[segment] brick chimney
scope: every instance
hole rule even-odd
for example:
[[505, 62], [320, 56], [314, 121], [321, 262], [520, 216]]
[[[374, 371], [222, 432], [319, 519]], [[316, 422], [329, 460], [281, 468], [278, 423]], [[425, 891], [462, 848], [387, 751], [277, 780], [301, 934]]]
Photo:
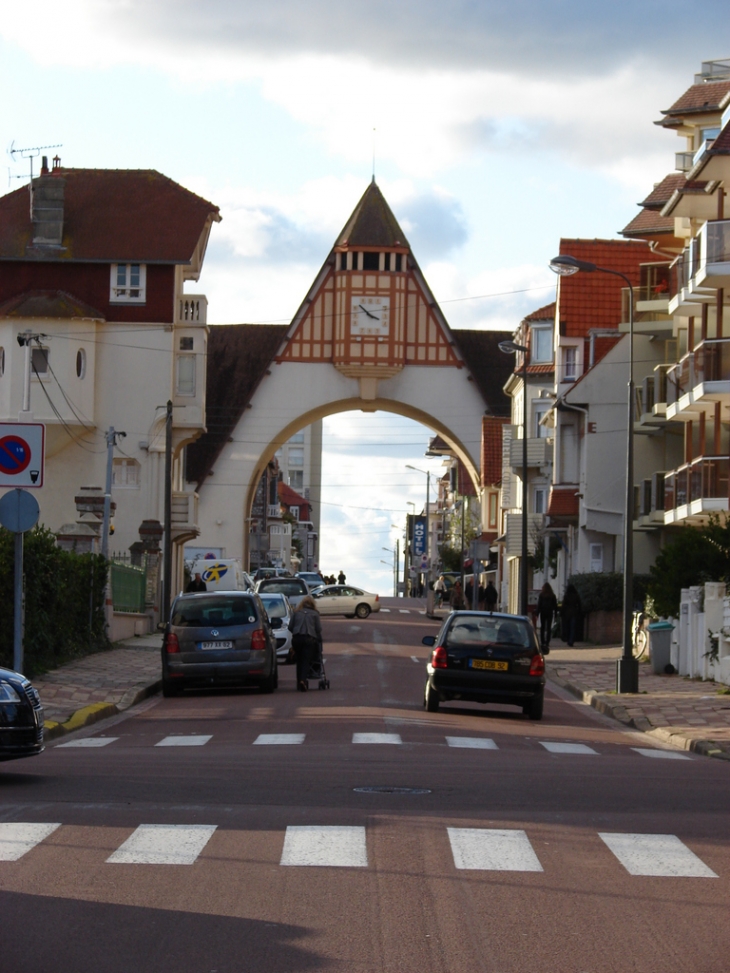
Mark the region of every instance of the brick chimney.
[[33, 180], [31, 190], [32, 246], [44, 248], [62, 248], [63, 233], [65, 180], [61, 175], [60, 160], [54, 159], [54, 167], [51, 173], [48, 172], [47, 159], [44, 157], [40, 176]]

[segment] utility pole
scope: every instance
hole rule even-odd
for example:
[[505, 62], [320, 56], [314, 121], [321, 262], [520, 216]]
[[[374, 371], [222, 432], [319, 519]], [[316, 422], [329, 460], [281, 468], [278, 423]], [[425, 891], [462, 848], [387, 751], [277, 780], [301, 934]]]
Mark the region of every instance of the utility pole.
[[161, 620], [167, 624], [170, 612], [172, 588], [172, 538], [171, 534], [172, 522], [172, 435], [173, 403], [169, 399], [166, 405], [165, 440], [165, 479], [164, 502], [164, 538], [163, 561], [163, 601], [161, 615]]

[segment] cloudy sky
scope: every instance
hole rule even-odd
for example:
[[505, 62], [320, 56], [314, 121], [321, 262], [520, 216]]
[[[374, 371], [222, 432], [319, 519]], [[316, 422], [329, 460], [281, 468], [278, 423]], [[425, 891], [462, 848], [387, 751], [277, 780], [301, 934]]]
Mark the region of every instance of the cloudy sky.
[[[673, 165], [676, 137], [651, 124], [690, 84], [702, 60], [730, 56], [730, 45], [715, 36], [728, 11], [722, 0], [639, 0], [592, 3], [576, 0], [454, 0], [450, 3], [329, 0], [35, 0], [32, 5], [0, 0], [0, 145], [21, 147], [59, 143], [64, 166], [157, 169], [220, 205], [224, 221], [214, 228], [203, 277], [194, 289], [208, 294], [210, 322], [288, 322], [374, 170], [452, 327], [514, 328], [524, 314], [552, 299], [555, 281], [546, 267], [562, 236], [613, 237], [636, 213], [635, 205]], [[350, 576], [386, 591], [389, 577], [377, 547], [392, 546], [408, 499], [423, 503], [423, 479], [404, 471], [405, 462], [423, 466], [426, 431], [398, 418], [349, 415], [328, 420], [324, 469], [324, 567], [348, 567]], [[9, 189], [27, 168], [4, 156]]]

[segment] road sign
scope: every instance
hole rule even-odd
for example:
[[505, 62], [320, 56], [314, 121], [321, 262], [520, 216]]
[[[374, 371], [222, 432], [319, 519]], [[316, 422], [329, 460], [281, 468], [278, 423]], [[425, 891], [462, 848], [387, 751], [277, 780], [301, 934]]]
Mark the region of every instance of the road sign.
[[412, 553], [419, 558], [426, 553], [426, 518], [422, 516], [414, 517], [413, 524]]
[[40, 511], [38, 503], [33, 495], [24, 490], [18, 489], [10, 491], [0, 498], [0, 524], [7, 529], [15, 533], [23, 533], [31, 529], [37, 523]]
[[37, 489], [43, 487], [44, 473], [45, 427], [42, 423], [0, 423], [0, 487], [9, 487]]

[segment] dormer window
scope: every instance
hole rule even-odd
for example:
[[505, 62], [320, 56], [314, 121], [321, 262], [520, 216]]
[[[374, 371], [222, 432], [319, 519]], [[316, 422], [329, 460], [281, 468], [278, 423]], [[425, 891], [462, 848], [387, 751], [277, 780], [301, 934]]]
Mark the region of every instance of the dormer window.
[[129, 264], [112, 264], [111, 268], [110, 303], [136, 303], [143, 304], [146, 300], [146, 265], [137, 263]]
[[552, 326], [533, 326], [531, 329], [531, 343], [530, 358], [532, 363], [547, 363], [552, 362], [553, 358], [552, 336]]

